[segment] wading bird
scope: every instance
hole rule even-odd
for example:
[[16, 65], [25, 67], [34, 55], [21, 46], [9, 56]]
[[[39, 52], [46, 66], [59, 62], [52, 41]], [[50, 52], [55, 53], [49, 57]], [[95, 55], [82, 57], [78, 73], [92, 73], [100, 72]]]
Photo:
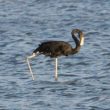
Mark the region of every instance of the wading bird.
[[79, 51], [81, 47], [84, 43], [84, 35], [82, 31], [78, 29], [73, 29], [71, 33], [72, 37], [75, 42], [76, 45], [74, 49], [68, 42], [62, 41], [47, 41], [40, 44], [39, 47], [34, 50], [31, 56], [28, 56], [27, 59], [28, 65], [33, 78], [34, 81], [34, 79], [33, 75], [29, 62], [28, 58], [29, 59], [30, 59], [36, 56], [36, 55], [45, 54], [43, 55], [48, 56], [52, 58], [55, 58], [55, 80], [59, 79], [58, 78], [57, 70], [58, 66], [58, 57], [61, 56], [66, 56], [75, 54]]

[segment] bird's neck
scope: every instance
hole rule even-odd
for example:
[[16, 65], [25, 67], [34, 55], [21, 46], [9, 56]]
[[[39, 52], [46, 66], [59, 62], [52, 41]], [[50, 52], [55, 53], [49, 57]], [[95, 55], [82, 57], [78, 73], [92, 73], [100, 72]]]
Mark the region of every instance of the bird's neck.
[[81, 47], [82, 46], [75, 46], [77, 47], [72, 49], [72, 54], [76, 54], [78, 51], [79, 53], [79, 51]]
[[74, 39], [76, 46], [77, 47], [73, 48], [72, 52], [75, 53], [77, 53], [80, 49], [81, 47], [84, 43], [84, 36], [82, 32], [83, 31], [78, 30], [80, 29], [76, 29], [71, 32], [72, 36], [73, 40]]
[[[84, 35], [83, 32], [80, 30], [79, 29], [74, 29], [74, 30], [72, 30], [71, 34], [72, 34], [72, 37], [75, 40], [76, 43], [78, 42], [82, 46], [84, 44]], [[79, 42], [78, 41], [79, 41]]]

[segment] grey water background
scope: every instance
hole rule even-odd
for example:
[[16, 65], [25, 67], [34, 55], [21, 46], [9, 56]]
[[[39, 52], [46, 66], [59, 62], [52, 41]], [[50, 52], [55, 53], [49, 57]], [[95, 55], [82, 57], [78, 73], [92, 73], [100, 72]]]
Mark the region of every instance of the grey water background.
[[[110, 0], [0, 0], [0, 110], [110, 110]], [[79, 28], [84, 32], [85, 36], [85, 44], [81, 49], [79, 53], [73, 56], [63, 57], [58, 58], [59, 66], [59, 77], [58, 81], [54, 81], [54, 59], [51, 59], [42, 55], [35, 58], [31, 61], [32, 67], [34, 73], [35, 81], [32, 81], [32, 79], [25, 61], [26, 57], [31, 54], [34, 49], [42, 42], [46, 40], [61, 40], [69, 42], [74, 47], [74, 43], [71, 37], [71, 29]]]

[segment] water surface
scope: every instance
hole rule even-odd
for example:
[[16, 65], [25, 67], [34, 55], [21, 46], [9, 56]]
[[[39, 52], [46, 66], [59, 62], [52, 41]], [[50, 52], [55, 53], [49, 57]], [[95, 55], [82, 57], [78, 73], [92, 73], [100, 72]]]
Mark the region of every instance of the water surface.
[[[110, 27], [110, 9], [109, 7], [110, 1], [106, 0], [47, 0], [0, 0], [0, 45], [1, 49], [0, 54], [0, 103], [0, 110], [65, 110], [110, 110], [110, 46]], [[75, 46], [73, 41], [71, 37], [71, 29], [79, 28], [84, 32], [85, 36], [85, 45], [81, 49], [79, 53], [73, 56], [59, 58], [59, 77], [58, 81], [54, 81], [54, 60], [47, 57], [41, 56], [36, 57], [35, 59], [31, 61], [32, 66], [35, 78], [35, 81], [32, 81], [27, 65], [25, 61], [26, 56], [31, 54], [33, 50], [37, 47], [39, 43], [48, 40], [60, 40], [67, 41], [74, 46]]]

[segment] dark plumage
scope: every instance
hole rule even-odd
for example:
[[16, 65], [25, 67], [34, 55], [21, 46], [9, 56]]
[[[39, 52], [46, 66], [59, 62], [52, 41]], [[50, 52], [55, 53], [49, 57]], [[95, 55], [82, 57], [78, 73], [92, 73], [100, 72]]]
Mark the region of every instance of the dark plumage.
[[44, 42], [41, 44], [39, 46], [35, 51], [34, 49], [34, 53], [38, 52], [47, 56], [53, 57], [57, 57], [63, 55], [67, 56], [72, 53], [72, 48], [70, 44], [66, 42], [62, 41], [47, 41], [49, 42]]
[[[54, 57], [62, 56], [62, 55], [66, 56], [77, 53], [79, 50], [81, 46], [82, 43], [83, 45], [83, 40], [82, 42], [83, 38], [83, 33], [78, 29], [74, 29], [76, 30], [73, 30], [71, 34], [72, 34], [72, 38], [73, 38], [76, 44], [76, 46], [77, 47], [73, 48], [72, 47], [68, 42], [60, 41], [49, 41], [41, 43], [38, 48], [33, 51], [33, 53], [35, 53], [39, 52], [39, 54], [43, 54], [47, 56]], [[75, 36], [75, 34], [78, 34], [78, 36]], [[80, 38], [77, 38], [78, 37]]]

